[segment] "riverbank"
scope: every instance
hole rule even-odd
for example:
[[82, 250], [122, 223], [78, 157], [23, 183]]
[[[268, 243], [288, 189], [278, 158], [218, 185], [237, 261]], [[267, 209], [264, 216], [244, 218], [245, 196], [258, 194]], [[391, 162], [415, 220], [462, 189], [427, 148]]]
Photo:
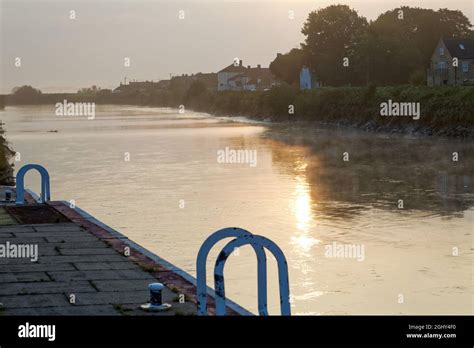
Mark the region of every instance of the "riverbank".
[[[474, 137], [474, 87], [457, 87], [435, 88], [402, 86], [404, 87], [362, 88], [325, 88], [308, 91], [299, 91], [286, 87], [281, 87], [265, 92], [242, 92], [230, 92], [199, 96], [189, 101], [194, 110], [209, 112], [213, 114], [242, 115], [257, 119], [265, 119], [273, 121], [281, 121], [318, 127], [331, 127], [360, 129], [365, 131], [461, 137]], [[395, 116], [381, 116], [381, 106], [391, 101], [397, 103], [414, 103], [419, 105], [419, 115]]]
[[[86, 96], [78, 94], [43, 94], [36, 97], [32, 104], [53, 104], [66, 100], [70, 102], [94, 102], [98, 104], [109, 104], [147, 106], [172, 107], [176, 108], [182, 105], [187, 109], [222, 116], [243, 116], [257, 120], [266, 120], [274, 122], [287, 122], [318, 127], [324, 126], [360, 129], [365, 131], [470, 138], [474, 137], [474, 87], [463, 86], [434, 88], [421, 86], [320, 88], [308, 91], [300, 91], [289, 86], [275, 87], [268, 91], [238, 91], [216, 92], [195, 89], [191, 86], [186, 90], [157, 90], [148, 92], [122, 93], [100, 93]], [[419, 114], [410, 114], [403, 116], [380, 116], [383, 103], [408, 103], [419, 108]], [[6, 97], [6, 105], [22, 105], [30, 103], [10, 95]]]
[[[3, 122], [0, 118], [0, 185], [5, 185], [9, 186], [14, 185], [14, 180], [13, 175], [14, 169], [11, 160], [12, 157], [15, 153], [11, 148], [5, 136], [5, 131], [3, 127]], [[0, 98], [0, 111], [2, 108], [1, 104], [2, 98]]]

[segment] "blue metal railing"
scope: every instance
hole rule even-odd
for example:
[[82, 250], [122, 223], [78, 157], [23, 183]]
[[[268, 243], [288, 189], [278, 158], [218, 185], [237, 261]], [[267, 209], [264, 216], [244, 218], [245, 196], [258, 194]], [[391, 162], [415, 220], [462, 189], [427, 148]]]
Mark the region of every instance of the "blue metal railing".
[[33, 169], [38, 171], [41, 176], [41, 202], [44, 203], [50, 200], [50, 180], [48, 172], [43, 166], [36, 164], [28, 164], [20, 168], [16, 176], [16, 204], [24, 204], [24, 194], [25, 190], [24, 185], [24, 179], [25, 175], [28, 171]]
[[[205, 240], [198, 253], [197, 262], [197, 289], [198, 315], [207, 315], [207, 292], [206, 269], [207, 258], [210, 251], [216, 243], [223, 239], [231, 237], [239, 237], [247, 235], [251, 235], [251, 233], [241, 228], [225, 228], [215, 232]], [[262, 315], [268, 315], [267, 308], [267, 293], [266, 258], [265, 252], [262, 247], [253, 246], [258, 260], [258, 278], [259, 300], [259, 313]]]
[[281, 315], [291, 315], [289, 287], [288, 268], [285, 256], [279, 247], [273, 242], [267, 238], [260, 236], [251, 234], [250, 232], [237, 228], [228, 228], [217, 231], [213, 234], [204, 242], [199, 251], [197, 261], [197, 286], [198, 308], [198, 315], [207, 315], [207, 307], [206, 262], [208, 254], [213, 245], [224, 238], [231, 237], [236, 237], [223, 248], [219, 254], [215, 264], [214, 273], [215, 289], [216, 315], [226, 315], [226, 305], [224, 279], [224, 267], [228, 258], [235, 249], [241, 246], [248, 244], [252, 246], [256, 253], [258, 266], [258, 303], [260, 315], [268, 315], [267, 305], [266, 262], [265, 248], [269, 250], [274, 256], [277, 261], [279, 275], [280, 295]]

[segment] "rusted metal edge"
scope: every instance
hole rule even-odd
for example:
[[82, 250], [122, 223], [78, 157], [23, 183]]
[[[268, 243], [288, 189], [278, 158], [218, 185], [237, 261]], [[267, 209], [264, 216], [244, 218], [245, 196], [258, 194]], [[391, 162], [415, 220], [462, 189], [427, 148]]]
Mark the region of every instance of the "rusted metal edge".
[[[126, 236], [103, 223], [77, 206], [71, 209], [69, 201], [49, 201], [47, 204], [66, 217], [109, 245], [120, 254], [124, 254], [127, 246], [131, 252], [128, 258], [155, 277], [169, 288], [174, 289], [187, 296], [192, 302], [197, 304], [196, 289], [197, 280], [188, 273], [131, 240]], [[228, 309], [228, 315], [234, 315], [253, 316], [254, 314], [232, 301], [227, 299], [226, 305]], [[208, 299], [208, 311], [209, 315], [215, 315], [215, 293], [213, 288], [207, 287]], [[30, 191], [31, 196], [34, 199], [35, 194]]]

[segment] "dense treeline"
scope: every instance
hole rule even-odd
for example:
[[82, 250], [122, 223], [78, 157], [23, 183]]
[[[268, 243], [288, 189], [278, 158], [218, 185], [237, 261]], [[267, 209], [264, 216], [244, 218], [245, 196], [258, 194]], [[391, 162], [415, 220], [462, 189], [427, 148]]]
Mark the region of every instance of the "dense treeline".
[[276, 76], [290, 84], [297, 84], [301, 65], [307, 65], [324, 86], [370, 85], [426, 84], [426, 71], [429, 66], [430, 58], [439, 39], [444, 38], [474, 37], [474, 32], [469, 20], [461, 11], [445, 9], [435, 10], [409, 7], [402, 7], [385, 12], [375, 20], [370, 22], [346, 5], [332, 5], [310, 13], [302, 29], [305, 39], [300, 48], [278, 56], [269, 67]]

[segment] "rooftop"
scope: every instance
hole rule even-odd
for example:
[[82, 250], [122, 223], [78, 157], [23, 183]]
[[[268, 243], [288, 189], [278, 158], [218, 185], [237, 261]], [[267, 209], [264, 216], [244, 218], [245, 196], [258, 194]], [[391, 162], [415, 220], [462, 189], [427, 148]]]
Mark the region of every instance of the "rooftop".
[[446, 46], [452, 57], [456, 57], [460, 59], [474, 59], [474, 39], [466, 38], [450, 38], [448, 39], [443, 39]]

